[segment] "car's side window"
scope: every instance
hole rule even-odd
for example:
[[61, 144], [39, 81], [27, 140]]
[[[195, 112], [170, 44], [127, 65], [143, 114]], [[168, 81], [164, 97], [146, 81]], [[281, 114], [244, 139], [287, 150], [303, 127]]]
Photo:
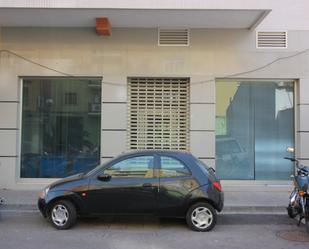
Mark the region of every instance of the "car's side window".
[[160, 177], [178, 177], [191, 175], [191, 174], [187, 167], [181, 162], [171, 157], [165, 156], [160, 156], [161, 162]]
[[153, 165], [154, 157], [152, 156], [136, 156], [138, 157], [134, 157], [123, 160], [104, 170], [104, 173], [110, 175], [114, 178], [130, 178], [134, 177], [147, 178], [152, 178], [153, 176]]

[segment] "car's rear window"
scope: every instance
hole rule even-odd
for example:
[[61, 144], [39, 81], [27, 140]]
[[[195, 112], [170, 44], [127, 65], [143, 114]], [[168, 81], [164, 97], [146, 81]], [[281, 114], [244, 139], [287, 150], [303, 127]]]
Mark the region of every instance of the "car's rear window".
[[194, 157], [194, 159], [198, 166], [202, 168], [203, 169], [209, 170], [207, 169], [209, 169], [209, 165], [208, 167], [204, 162], [199, 159]]

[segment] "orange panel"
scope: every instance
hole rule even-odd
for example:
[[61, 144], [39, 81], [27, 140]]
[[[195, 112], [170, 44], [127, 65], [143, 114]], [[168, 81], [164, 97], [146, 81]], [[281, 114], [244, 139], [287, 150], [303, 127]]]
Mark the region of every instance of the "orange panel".
[[108, 18], [104, 17], [100, 17], [102, 18], [96, 18], [96, 30], [97, 34], [101, 35], [110, 36], [111, 34], [111, 26], [109, 21]]

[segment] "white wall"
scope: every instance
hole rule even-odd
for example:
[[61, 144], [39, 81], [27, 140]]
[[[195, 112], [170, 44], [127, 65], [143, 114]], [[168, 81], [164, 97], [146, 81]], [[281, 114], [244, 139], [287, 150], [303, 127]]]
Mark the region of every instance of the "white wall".
[[[245, 30], [191, 30], [191, 47], [157, 47], [157, 29], [116, 29], [111, 37], [98, 37], [92, 28], [55, 29], [35, 28], [2, 28], [1, 33], [0, 48], [10, 50], [34, 61], [76, 76], [103, 76], [102, 93], [102, 149], [101, 153], [102, 162], [126, 150], [127, 76], [168, 76], [190, 77], [191, 84], [190, 91], [190, 141], [191, 151], [210, 165], [214, 167], [215, 155], [215, 83], [214, 79], [249, 70], [259, 67], [281, 57], [292, 55], [301, 50], [305, 49], [309, 41], [309, 31], [289, 31], [289, 48], [282, 50], [260, 50], [255, 48], [255, 32]], [[61, 75], [20, 59], [11, 54], [2, 53], [0, 60], [0, 112], [1, 116], [0, 127], [0, 187], [19, 188], [36, 188], [49, 180], [19, 179], [19, 138], [20, 134], [19, 113], [21, 96], [19, 92], [20, 86], [19, 77], [26, 76], [62, 76]], [[299, 156], [305, 159], [309, 159], [308, 128], [309, 80], [308, 53], [292, 58], [279, 61], [264, 69], [252, 73], [239, 75], [238, 78], [269, 78], [300, 79], [299, 83], [300, 125], [297, 129], [297, 140], [301, 146]], [[105, 82], [118, 84], [105, 84]], [[204, 116], [198, 116], [202, 112]]]

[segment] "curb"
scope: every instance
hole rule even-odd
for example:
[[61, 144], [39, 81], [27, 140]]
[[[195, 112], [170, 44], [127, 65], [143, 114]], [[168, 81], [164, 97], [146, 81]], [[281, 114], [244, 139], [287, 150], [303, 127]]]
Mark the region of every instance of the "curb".
[[284, 206], [227, 206], [223, 208], [223, 213], [234, 213], [232, 212], [239, 213], [281, 213], [286, 213], [286, 207]]
[[36, 205], [30, 204], [5, 204], [0, 207], [0, 212], [3, 211], [7, 211], [12, 212], [17, 211], [15, 212], [34, 211], [39, 211]]

